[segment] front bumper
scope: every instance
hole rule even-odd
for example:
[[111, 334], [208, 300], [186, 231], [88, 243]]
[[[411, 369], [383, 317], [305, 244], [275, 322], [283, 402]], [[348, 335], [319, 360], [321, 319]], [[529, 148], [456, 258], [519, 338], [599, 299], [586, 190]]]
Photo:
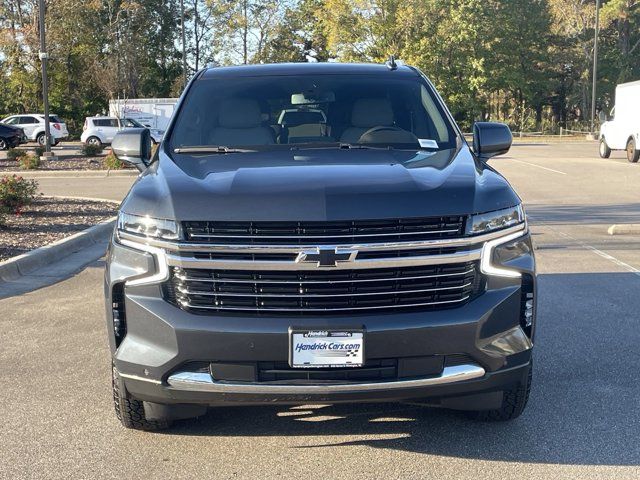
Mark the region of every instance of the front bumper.
[[[124, 283], [141, 276], [141, 272], [157, 271], [153, 255], [114, 243], [109, 248], [105, 287], [109, 336], [114, 364], [129, 394], [140, 400], [164, 404], [232, 405], [237, 404], [286, 404], [395, 401], [417, 401], [458, 408], [496, 408], [504, 389], [523, 381], [529, 370], [534, 327], [525, 335], [522, 329], [523, 279], [488, 276], [484, 292], [465, 305], [445, 310], [363, 314], [347, 316], [276, 316], [214, 313], [210, 315], [191, 314], [165, 301], [160, 284], [140, 285]], [[287, 362], [289, 354], [289, 327], [299, 329], [356, 328], [365, 330], [366, 360], [399, 359], [434, 356], [464, 356], [465, 362], [455, 365], [444, 363], [441, 373], [377, 382], [242, 382], [214, 379], [208, 370], [191, 366], [216, 362], [257, 365], [261, 362]], [[125, 337], [119, 342], [113, 335], [112, 295], [115, 287], [122, 286], [127, 328]], [[535, 293], [534, 257], [531, 250], [508, 263], [532, 280]]]
[[143, 378], [128, 376], [122, 378], [128, 392], [140, 400], [153, 403], [172, 405], [230, 406], [239, 405], [296, 405], [316, 403], [361, 403], [394, 402], [416, 403], [465, 410], [478, 410], [499, 408], [502, 401], [502, 390], [523, 383], [528, 376], [531, 365], [528, 361], [517, 366], [505, 368], [492, 372], [486, 372], [482, 367], [465, 365], [445, 368], [442, 375], [426, 379], [344, 385], [273, 385], [227, 384], [213, 385], [209, 379], [199, 384], [188, 382], [178, 382], [176, 377], [169, 380], [174, 384], [150, 382]]

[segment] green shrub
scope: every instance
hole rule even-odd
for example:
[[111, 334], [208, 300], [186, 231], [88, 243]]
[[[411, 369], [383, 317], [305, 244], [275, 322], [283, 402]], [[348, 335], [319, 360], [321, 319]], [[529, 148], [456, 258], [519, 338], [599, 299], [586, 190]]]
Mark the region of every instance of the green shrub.
[[6, 175], [0, 178], [0, 216], [9, 213], [20, 213], [21, 209], [32, 202], [37, 193], [38, 185], [35, 180], [25, 179], [23, 177], [15, 175], [10, 176]]
[[83, 144], [82, 148], [81, 149], [82, 154], [86, 156], [93, 157], [98, 155], [102, 152], [103, 148], [101, 146], [97, 145], [87, 144]]
[[36, 146], [34, 150], [34, 154], [39, 158], [43, 156], [45, 152], [45, 148], [40, 146]]
[[21, 169], [29, 170], [38, 169], [41, 165], [40, 161], [40, 157], [32, 154], [28, 154], [18, 159], [19, 165]]
[[12, 148], [7, 151], [7, 159], [10, 160], [18, 160], [18, 159], [27, 155], [27, 153], [25, 150], [21, 150], [14, 148]]
[[104, 168], [110, 170], [117, 170], [125, 168], [125, 164], [114, 155], [112, 151], [104, 157], [103, 164]]

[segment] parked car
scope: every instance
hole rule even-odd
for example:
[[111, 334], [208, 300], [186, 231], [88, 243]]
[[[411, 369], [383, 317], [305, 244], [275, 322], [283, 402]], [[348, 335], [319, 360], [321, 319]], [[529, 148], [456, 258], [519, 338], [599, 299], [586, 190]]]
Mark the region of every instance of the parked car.
[[629, 162], [636, 163], [640, 158], [640, 81], [617, 85], [615, 97], [615, 106], [611, 114], [613, 118], [603, 123], [601, 127], [599, 137], [600, 141], [599, 150], [601, 158], [609, 158], [612, 150], [625, 150]]
[[[45, 116], [41, 114], [23, 114], [21, 115], [14, 115], [3, 119], [0, 123], [21, 128], [29, 140], [37, 142], [41, 146], [45, 146]], [[69, 133], [66, 124], [55, 114], [49, 115], [51, 137], [52, 145], [56, 145], [60, 141], [68, 137]]]
[[108, 250], [105, 276], [106, 312], [116, 414], [125, 427], [150, 430], [168, 427], [173, 420], [203, 415], [209, 406], [395, 401], [464, 410], [481, 420], [511, 420], [524, 411], [532, 381], [532, 354], [536, 325], [536, 276], [533, 246], [521, 201], [505, 178], [486, 164], [490, 158], [508, 152], [512, 139], [508, 126], [496, 123], [476, 123], [472, 150], [430, 81], [418, 69], [390, 62], [386, 65], [315, 63], [212, 68], [199, 72], [186, 88], [162, 143], [152, 156], [148, 129], [124, 129], [115, 136], [111, 149], [121, 161], [137, 166], [142, 172], [121, 205], [116, 228]]
[[[129, 128], [146, 128], [141, 123], [134, 119], [128, 118], [121, 118], [113, 117], [99, 116], [97, 117], [86, 117], [83, 128], [83, 132], [81, 136], [81, 141], [86, 144], [102, 146], [104, 144], [110, 144], [117, 133], [121, 130]], [[151, 138], [154, 143], [161, 143], [164, 132], [156, 129], [150, 129]]]
[[15, 127], [8, 125], [0, 124], [0, 150], [5, 150], [16, 147], [23, 143], [26, 143], [27, 139], [24, 132], [21, 128]]

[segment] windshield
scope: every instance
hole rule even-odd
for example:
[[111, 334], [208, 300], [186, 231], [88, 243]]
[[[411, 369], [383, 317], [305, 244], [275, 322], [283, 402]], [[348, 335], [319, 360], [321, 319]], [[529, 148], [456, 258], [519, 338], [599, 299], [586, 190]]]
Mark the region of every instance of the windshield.
[[291, 75], [282, 76], [206, 78], [196, 81], [189, 91], [178, 117], [170, 141], [171, 148], [182, 151], [189, 147], [227, 147], [222, 152], [238, 147], [238, 151], [286, 148], [327, 148], [332, 145], [381, 148], [442, 150], [456, 147], [456, 133], [426, 83], [419, 77], [400, 77], [390, 80], [388, 75]]

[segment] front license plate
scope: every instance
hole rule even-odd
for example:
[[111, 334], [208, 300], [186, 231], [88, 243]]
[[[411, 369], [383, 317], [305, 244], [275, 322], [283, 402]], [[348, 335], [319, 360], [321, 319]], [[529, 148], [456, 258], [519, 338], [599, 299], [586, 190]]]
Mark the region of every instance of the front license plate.
[[350, 367], [359, 367], [363, 365], [364, 351], [364, 336], [362, 331], [293, 331], [290, 335], [290, 365], [294, 368], [327, 368]]

